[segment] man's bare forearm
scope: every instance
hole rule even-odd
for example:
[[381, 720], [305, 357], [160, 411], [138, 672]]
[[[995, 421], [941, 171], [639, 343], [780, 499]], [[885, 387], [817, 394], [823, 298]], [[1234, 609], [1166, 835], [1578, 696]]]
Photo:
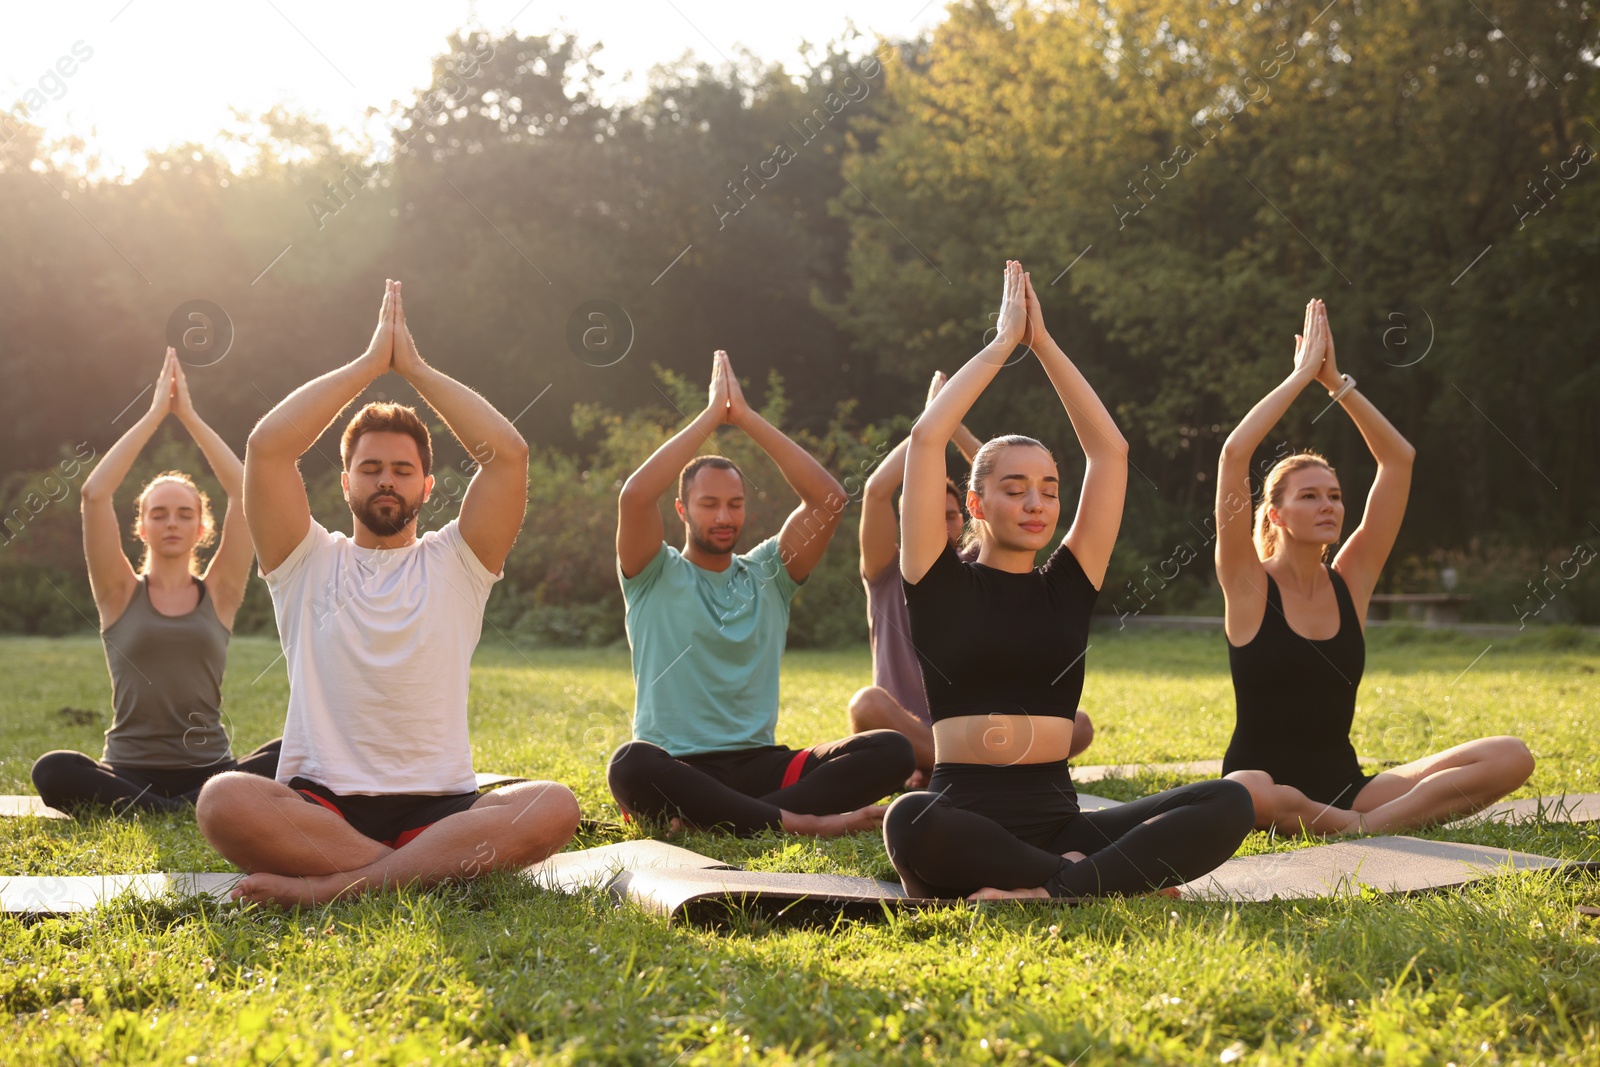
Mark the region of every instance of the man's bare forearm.
[[272, 458], [296, 458], [308, 451], [339, 415], [378, 376], [362, 358], [329, 372], [299, 387], [264, 416], [249, 436], [249, 452], [257, 456]]
[[786, 480], [806, 505], [813, 507], [841, 507], [845, 497], [843, 487], [811, 454], [752, 409], [739, 426], [775, 463]]
[[439, 416], [457, 439], [479, 463], [486, 466], [498, 455], [522, 456], [527, 452], [526, 442], [514, 425], [485, 398], [469, 387], [419, 360], [418, 364], [405, 372], [406, 379]]

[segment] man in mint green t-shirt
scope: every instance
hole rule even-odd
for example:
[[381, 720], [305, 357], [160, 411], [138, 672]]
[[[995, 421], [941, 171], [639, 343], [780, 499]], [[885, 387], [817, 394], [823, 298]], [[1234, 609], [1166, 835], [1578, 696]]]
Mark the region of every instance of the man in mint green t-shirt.
[[[701, 827], [726, 826], [741, 835], [774, 828], [824, 837], [880, 828], [884, 809], [874, 804], [900, 787], [914, 767], [914, 752], [905, 737], [893, 730], [875, 730], [797, 751], [775, 744], [780, 666], [793, 596], [825, 552], [847, 500], [843, 488], [816, 460], [747, 405], [724, 351], [715, 355], [708, 408], [661, 447], [629, 478], [620, 495], [617, 552], [636, 687], [634, 738], [614, 752], [607, 771], [610, 789], [623, 811]], [[744, 521], [744, 478], [735, 464], [720, 456], [694, 456], [722, 424], [743, 429], [773, 460], [802, 501], [778, 533], [744, 554], [734, 552]], [[677, 510], [686, 527], [682, 551], [665, 543], [658, 499], [678, 477]]]

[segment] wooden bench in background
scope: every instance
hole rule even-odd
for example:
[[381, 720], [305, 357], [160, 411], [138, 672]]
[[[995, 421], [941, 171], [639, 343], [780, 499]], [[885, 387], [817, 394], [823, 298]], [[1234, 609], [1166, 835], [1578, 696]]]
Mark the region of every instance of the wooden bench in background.
[[1452, 626], [1460, 623], [1462, 605], [1473, 600], [1471, 596], [1448, 593], [1415, 593], [1411, 594], [1374, 594], [1369, 601], [1368, 619], [1381, 621], [1402, 619], [1421, 622], [1430, 626]]

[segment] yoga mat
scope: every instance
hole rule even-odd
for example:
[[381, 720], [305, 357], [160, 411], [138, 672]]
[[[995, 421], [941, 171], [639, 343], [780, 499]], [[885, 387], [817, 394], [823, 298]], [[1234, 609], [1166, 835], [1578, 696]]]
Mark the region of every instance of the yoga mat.
[[1475, 823], [1488, 822], [1513, 824], [1540, 821], [1578, 824], [1600, 821], [1600, 793], [1575, 793], [1499, 802], [1475, 814], [1455, 821], [1452, 825], [1471, 825]]
[[575, 893], [602, 886], [620, 900], [629, 900], [650, 913], [693, 922], [722, 923], [739, 914], [754, 914], [771, 920], [795, 923], [833, 921], [840, 917], [880, 917], [886, 902], [891, 906], [938, 904], [906, 897], [898, 882], [834, 875], [744, 871], [686, 849], [653, 840], [639, 840], [558, 854], [525, 870], [528, 877], [541, 887]]
[[1457, 886], [1510, 871], [1557, 868], [1592, 869], [1599, 865], [1575, 863], [1554, 858], [1468, 844], [1432, 841], [1397, 835], [1339, 842], [1291, 851], [1231, 859], [1206, 876], [1180, 887], [1182, 896], [1195, 899], [1227, 899], [1239, 901], [1292, 900], [1357, 895], [1364, 884], [1384, 893], [1406, 893]]
[[[1232, 859], [1204, 878], [1180, 887], [1180, 893], [1188, 899], [1226, 899], [1240, 902], [1313, 899], [1357, 894], [1363, 884], [1387, 894], [1455, 887], [1510, 871], [1560, 868], [1600, 870], [1600, 864], [1573, 863], [1549, 857], [1471, 845], [1394, 837], [1325, 844], [1290, 852]], [[582, 885], [605, 884], [616, 897], [629, 899], [648, 912], [694, 922], [721, 923], [743, 913], [774, 921], [810, 923], [881, 916], [885, 908], [928, 908], [961, 903], [908, 897], [897, 882], [834, 875], [747, 871], [728, 868], [711, 859], [688, 852], [689, 860], [668, 855], [648, 868], [624, 870], [604, 882], [590, 876]], [[1087, 900], [1023, 901], [1054, 906]]]
[[612, 885], [613, 892], [630, 900], [648, 912], [695, 923], [720, 924], [742, 914], [785, 923], [830, 923], [840, 918], [881, 918], [886, 909], [915, 908], [944, 905], [950, 902], [909, 898], [897, 882], [836, 875], [677, 868], [627, 871]]
[[150, 873], [127, 875], [0, 877], [0, 910], [6, 913], [43, 915], [76, 913], [91, 910], [126, 893], [140, 900], [156, 900], [170, 892], [182, 896], [208, 895], [219, 901], [226, 901], [228, 892], [243, 875], [236, 873]]
[[1147, 773], [1160, 772], [1188, 775], [1220, 777], [1222, 773], [1222, 760], [1203, 760], [1199, 761], [1136, 764], [1071, 766], [1070, 771], [1073, 783], [1092, 783], [1108, 778], [1127, 778]]
[[611, 886], [624, 872], [657, 869], [730, 869], [723, 862], [668, 843], [646, 839], [623, 842], [594, 848], [559, 853], [525, 869], [524, 874], [542, 887], [575, 893], [588, 888]]
[[1080, 811], [1085, 812], [1104, 810], [1110, 808], [1120, 806], [1124, 802], [1079, 792], [1077, 798]]
[[43, 799], [36, 795], [0, 795], [0, 817], [35, 817], [55, 819], [69, 819], [70, 815], [44, 805]]

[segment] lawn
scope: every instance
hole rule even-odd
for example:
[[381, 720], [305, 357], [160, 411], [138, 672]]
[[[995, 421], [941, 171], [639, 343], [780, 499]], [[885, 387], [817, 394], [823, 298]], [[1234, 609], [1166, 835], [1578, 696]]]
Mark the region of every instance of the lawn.
[[[617, 1062], [646, 1064], [978, 1062], [1029, 1064], [1216, 1063], [1593, 1064], [1600, 1041], [1600, 922], [1578, 916], [1574, 905], [1600, 903], [1595, 880], [1542, 873], [1492, 879], [1457, 893], [1243, 906], [1137, 897], [1077, 907], [973, 905], [817, 930], [771, 929], [750, 919], [722, 931], [668, 925], [601, 896], [571, 897], [533, 890], [510, 875], [281, 915], [192, 902], [122, 903], [87, 916], [27, 922], [0, 918], [3, 1063], [428, 1063]], [[1540, 761], [1525, 794], [1600, 790], [1600, 641], [1568, 630], [1504, 640], [1394, 629], [1373, 634], [1357, 723], [1357, 749], [1372, 762], [1401, 759], [1487, 733], [1517, 733]], [[603, 762], [627, 733], [632, 690], [626, 651], [531, 651], [490, 639], [474, 661], [472, 710], [477, 769], [555, 778], [573, 786], [587, 815], [614, 821]], [[1084, 702], [1099, 730], [1085, 762], [1113, 763], [1219, 757], [1231, 727], [1231, 689], [1220, 635], [1117, 633], [1112, 626], [1093, 634]], [[26, 793], [32, 756], [54, 746], [98, 752], [110, 691], [102, 652], [92, 638], [0, 640], [0, 787]], [[4, 875], [226, 869], [186, 816], [127, 821], [0, 820]], [[839, 735], [845, 701], [870, 673], [866, 652], [792, 652], [786, 660], [780, 742], [797, 743]], [[772, 835], [745, 841], [696, 833], [679, 843], [751, 867], [893, 876], [880, 841], [869, 835], [823, 843]], [[224, 696], [236, 750], [243, 751], [277, 734], [288, 685], [275, 642], [235, 640]], [[1600, 861], [1595, 827], [1525, 826], [1433, 831], [1428, 835]], [[1176, 783], [1176, 778], [1099, 783], [1094, 791], [1124, 799]], [[1303, 847], [1253, 834], [1245, 851]]]

